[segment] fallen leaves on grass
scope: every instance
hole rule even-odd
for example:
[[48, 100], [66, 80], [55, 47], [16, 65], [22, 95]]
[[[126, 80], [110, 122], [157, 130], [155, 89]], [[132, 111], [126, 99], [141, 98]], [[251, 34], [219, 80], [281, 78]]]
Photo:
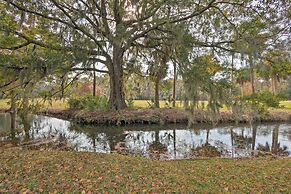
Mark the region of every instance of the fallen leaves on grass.
[[98, 192], [102, 193], [107, 192], [111, 193], [130, 192], [158, 193], [163, 192], [192, 192], [207, 193], [211, 192], [230, 193], [235, 193], [239, 191], [245, 193], [272, 193], [277, 192], [282, 193], [290, 191], [291, 187], [289, 182], [291, 178], [291, 158], [281, 159], [266, 158], [260, 159], [245, 159], [241, 160], [221, 159], [193, 160], [171, 161], [154, 161], [138, 157], [131, 157], [114, 154], [110, 155], [103, 154], [56, 151], [21, 150], [17, 148], [8, 148], [6, 149], [0, 149], [0, 157], [1, 161], [0, 174], [0, 193], [6, 193], [25, 192], [29, 193], [54, 192], [62, 193], [66, 192], [70, 193], [74, 192], [83, 193]]

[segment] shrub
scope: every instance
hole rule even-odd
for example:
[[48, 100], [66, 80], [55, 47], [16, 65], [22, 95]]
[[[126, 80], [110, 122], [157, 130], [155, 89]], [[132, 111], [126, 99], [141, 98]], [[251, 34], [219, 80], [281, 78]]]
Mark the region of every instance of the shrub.
[[257, 104], [259, 103], [265, 105], [267, 107], [269, 107], [278, 108], [280, 103], [281, 98], [272, 94], [272, 93], [268, 91], [263, 91], [265, 92], [262, 92], [248, 96], [246, 98], [247, 101], [251, 101], [252, 103]]
[[73, 98], [69, 98], [68, 103], [70, 109], [82, 109], [81, 102], [81, 98], [77, 97], [71, 97]]
[[131, 98], [127, 100], [127, 105], [129, 108], [133, 108], [134, 106], [134, 102], [133, 98]]
[[109, 104], [107, 98], [103, 96], [96, 96], [86, 95], [82, 97], [73, 97], [68, 100], [69, 107], [72, 109], [85, 109], [89, 111], [93, 111], [97, 109], [99, 109], [104, 110], [109, 108]]
[[154, 99], [149, 100], [151, 101], [147, 101], [148, 107], [149, 108], [155, 108], [155, 106]]
[[289, 78], [288, 81], [288, 99], [291, 100], [291, 78]]

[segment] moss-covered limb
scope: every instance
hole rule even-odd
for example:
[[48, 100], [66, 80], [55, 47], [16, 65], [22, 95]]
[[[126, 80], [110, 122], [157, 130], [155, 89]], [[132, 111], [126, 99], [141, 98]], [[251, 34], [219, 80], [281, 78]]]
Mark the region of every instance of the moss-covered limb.
[[18, 191], [47, 192], [52, 191], [65, 192], [79, 192], [86, 191], [103, 192], [107, 191], [112, 192], [132, 192], [137, 191], [142, 192], [184, 192], [195, 191], [201, 193], [215, 192], [248, 193], [283, 193], [291, 190], [290, 180], [291, 178], [291, 158], [282, 159], [266, 158], [237, 160], [225, 159], [192, 160], [174, 161], [152, 161], [147, 159], [130, 157], [114, 154], [112, 155], [89, 153], [65, 152], [55, 151], [50, 152], [21, 150], [17, 148], [10, 149], [0, 149], [1, 162], [0, 175], [0, 192], [14, 193]]

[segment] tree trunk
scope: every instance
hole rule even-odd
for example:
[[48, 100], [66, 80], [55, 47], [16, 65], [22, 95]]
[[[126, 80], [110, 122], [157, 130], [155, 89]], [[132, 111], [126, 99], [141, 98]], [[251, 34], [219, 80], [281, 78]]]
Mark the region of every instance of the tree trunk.
[[252, 152], [253, 150], [252, 155], [254, 155], [254, 153], [256, 142], [257, 128], [257, 126], [255, 125], [253, 126], [252, 127]]
[[29, 102], [27, 101], [29, 100], [25, 98], [23, 103], [24, 103], [23, 109], [24, 107], [24, 112], [25, 112], [23, 116], [23, 123], [25, 132], [28, 132], [30, 128], [29, 115], [27, 114], [29, 114], [27, 110], [28, 110], [29, 107], [27, 106], [29, 106], [28, 104]]
[[11, 94], [11, 106], [10, 110], [11, 122], [11, 130], [15, 130], [16, 128], [16, 114], [17, 116], [16, 101], [14, 91], [12, 91]]
[[272, 140], [272, 146], [271, 150], [272, 148], [271, 152], [274, 154], [277, 154], [278, 152], [278, 138], [279, 126], [277, 126], [273, 129]]
[[160, 141], [159, 135], [159, 131], [157, 129], [155, 132], [155, 142], [159, 143]]
[[175, 107], [176, 103], [176, 86], [177, 72], [177, 67], [175, 63], [174, 64], [174, 72], [173, 87], [173, 98], [172, 96], [173, 100], [173, 107]]
[[234, 139], [233, 128], [230, 129], [231, 135], [231, 140], [232, 154], [232, 159], [234, 156], [234, 150], [235, 152], [234, 145]]
[[160, 108], [159, 99], [159, 80], [160, 79], [156, 78], [155, 83], [155, 101], [154, 102], [155, 108]]
[[277, 95], [277, 80], [276, 75], [274, 76], [272, 76], [271, 81], [272, 79], [271, 83], [272, 81], [272, 91], [273, 95]]
[[231, 83], [234, 84], [234, 54], [232, 51], [231, 65]]
[[174, 157], [176, 160], [176, 131], [174, 128], [173, 133], [173, 139], [174, 153]]
[[255, 94], [255, 76], [254, 69], [253, 56], [250, 56], [250, 72], [251, 86], [252, 94]]
[[206, 145], [210, 144], [209, 143], [209, 135], [210, 131], [211, 130], [207, 129], [206, 140], [205, 146]]
[[124, 90], [123, 83], [123, 52], [121, 47], [115, 44], [113, 50], [113, 61], [109, 62], [108, 67], [110, 78], [110, 95], [109, 102], [112, 110], [113, 109], [118, 110], [125, 109], [127, 106], [125, 100]]
[[241, 97], [244, 97], [244, 83], [242, 83], [241, 86]]
[[[20, 115], [24, 129], [25, 133], [25, 139], [29, 139], [30, 138], [29, 135], [30, 126], [29, 115], [29, 99], [27, 95], [25, 93], [22, 100], [23, 100], [22, 104], [23, 102], [22, 108], [21, 115]], [[28, 90], [24, 91], [27, 92], [27, 91]]]
[[[96, 72], [94, 69], [93, 74], [93, 95], [95, 98], [96, 94]], [[95, 69], [95, 64], [93, 64], [93, 68]]]

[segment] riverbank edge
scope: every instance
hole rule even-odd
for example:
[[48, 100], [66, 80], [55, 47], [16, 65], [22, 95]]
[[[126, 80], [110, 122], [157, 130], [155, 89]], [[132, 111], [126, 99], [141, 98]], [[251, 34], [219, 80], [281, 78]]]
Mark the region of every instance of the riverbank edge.
[[[89, 112], [81, 110], [61, 109], [49, 109], [45, 111], [40, 111], [36, 113], [39, 114], [56, 118], [73, 121], [80, 124], [105, 125], [121, 125], [144, 124], [168, 124], [179, 123], [183, 124], [196, 123], [215, 123], [219, 124], [226, 123], [232, 123], [236, 122], [243, 123], [249, 122], [249, 117], [246, 115], [242, 115], [236, 116], [229, 111], [221, 111], [219, 116], [214, 120], [212, 118], [210, 114], [206, 111], [196, 111], [194, 115], [182, 109], [165, 109], [128, 109], [117, 111], [101, 111]], [[291, 110], [270, 110], [268, 115], [262, 117], [258, 117], [254, 118], [254, 122], [291, 122]], [[0, 112], [9, 112], [9, 110], [1, 109], [0, 108]]]

